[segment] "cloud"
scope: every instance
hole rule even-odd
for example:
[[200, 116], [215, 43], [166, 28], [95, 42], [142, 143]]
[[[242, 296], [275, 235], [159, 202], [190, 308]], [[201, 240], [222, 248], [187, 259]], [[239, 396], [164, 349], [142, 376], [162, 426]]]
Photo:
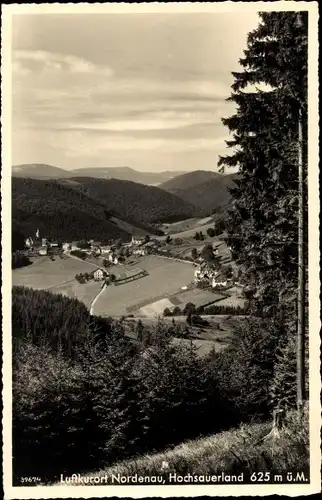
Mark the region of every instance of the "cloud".
[[81, 158], [85, 163], [109, 157], [115, 162], [119, 158], [141, 168], [140, 157], [145, 162], [161, 162], [153, 157], [155, 152], [169, 164], [177, 160], [188, 164], [187, 156], [191, 155], [190, 161], [195, 162], [199, 154], [209, 166], [225, 148], [225, 131], [221, 123], [221, 117], [229, 115], [230, 104], [224, 103], [230, 92], [228, 85], [219, 79], [209, 80], [201, 74], [199, 79], [168, 79], [146, 77], [143, 67], [141, 75], [114, 72], [106, 65], [97, 65], [83, 58], [40, 50], [16, 50], [14, 54], [13, 64], [14, 78], [13, 118], [14, 136], [13, 147], [32, 161], [40, 161], [46, 149], [51, 158], [65, 158], [74, 164]]
[[72, 55], [56, 53], [40, 50], [15, 50], [13, 53], [13, 67], [16, 71], [27, 70], [32, 74], [32, 71], [51, 72], [55, 72], [59, 73], [63, 72], [73, 74], [91, 74], [99, 72], [100, 74], [109, 76], [113, 75], [112, 69], [106, 66], [100, 65], [96, 65], [87, 60]]

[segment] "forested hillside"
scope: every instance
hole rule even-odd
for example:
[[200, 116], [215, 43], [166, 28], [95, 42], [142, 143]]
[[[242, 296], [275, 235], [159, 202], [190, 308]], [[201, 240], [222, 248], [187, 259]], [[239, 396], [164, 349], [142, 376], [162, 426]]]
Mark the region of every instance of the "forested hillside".
[[115, 211], [122, 217], [146, 224], [165, 221], [170, 222], [196, 216], [203, 215], [203, 211], [190, 203], [182, 200], [178, 197], [159, 188], [136, 183], [128, 181], [123, 181], [115, 179], [99, 179], [75, 177], [71, 179], [77, 181], [79, 185], [75, 185], [75, 189], [80, 189], [83, 193], [104, 204], [108, 210]]
[[[151, 453], [193, 438], [219, 432], [244, 422], [267, 420], [271, 411], [270, 389], [274, 372], [274, 362], [270, 348], [276, 340], [276, 324], [270, 318], [246, 320], [240, 327], [234, 344], [221, 353], [212, 352], [206, 357], [198, 357], [196, 348], [173, 343], [173, 327], [160, 322], [150, 327], [144, 326], [142, 340], [127, 339], [122, 321], [91, 317], [84, 306], [76, 300], [20, 287], [13, 287], [13, 396], [13, 441], [15, 481], [19, 483], [19, 477], [27, 475], [41, 476], [43, 482], [54, 481], [64, 474], [102, 468], [133, 455]], [[267, 327], [273, 335], [267, 336]]]
[[176, 193], [175, 192], [179, 190], [184, 190], [190, 188], [192, 188], [197, 185], [204, 182], [222, 177], [220, 174], [212, 171], [197, 170], [195, 171], [186, 173], [177, 176], [161, 184], [159, 187], [167, 191]]
[[120, 238], [126, 241], [130, 239], [130, 235], [109, 221], [110, 214], [104, 205], [83, 193], [65, 185], [52, 181], [37, 180], [33, 179], [12, 178], [12, 223], [14, 229], [19, 229], [24, 236], [34, 235], [39, 228], [41, 235], [55, 239], [69, 241], [90, 238], [106, 241]]
[[209, 215], [215, 212], [223, 211], [229, 208], [232, 200], [232, 196], [230, 190], [234, 185], [234, 181], [237, 177], [237, 174], [232, 174], [230, 175], [221, 175], [184, 189], [180, 189], [173, 191], [177, 196], [186, 201], [199, 207]]

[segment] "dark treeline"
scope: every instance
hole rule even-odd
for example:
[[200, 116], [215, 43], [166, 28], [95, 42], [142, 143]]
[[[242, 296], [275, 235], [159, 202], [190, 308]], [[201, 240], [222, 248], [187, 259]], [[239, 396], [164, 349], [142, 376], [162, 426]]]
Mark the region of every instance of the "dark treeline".
[[12, 269], [14, 269], [27, 266], [31, 264], [33, 264], [32, 263], [28, 257], [22, 252], [18, 250], [16, 250], [16, 251], [12, 253]]
[[[172, 343], [173, 327], [159, 323], [154, 327], [141, 332], [145, 342], [132, 341], [125, 337], [122, 322], [91, 317], [83, 304], [71, 299], [45, 292], [18, 287], [13, 289], [13, 348], [14, 353], [13, 386], [13, 416], [14, 472], [16, 478], [26, 475], [41, 475], [44, 480], [55, 480], [59, 474], [97, 468], [129, 456], [158, 450], [198, 436], [216, 432], [255, 418], [263, 418], [270, 413], [269, 391], [272, 371], [272, 361], [268, 347], [274, 340], [267, 338], [259, 319], [241, 329], [240, 340], [223, 354], [210, 353], [209, 357], [199, 358], [193, 346], [186, 347]], [[258, 399], [258, 380], [262, 380], [260, 405], [256, 407]], [[254, 350], [258, 358], [257, 365], [252, 365]], [[253, 333], [251, 338], [244, 333], [250, 329]], [[243, 399], [247, 389], [248, 399]]]
[[212, 304], [214, 305], [196, 307], [194, 304], [188, 303], [182, 310], [177, 305], [171, 312], [169, 308], [164, 309], [164, 316], [177, 316], [186, 315], [189, 309], [189, 305], [194, 306], [191, 308], [193, 313], [205, 315], [246, 315], [250, 314], [250, 309], [249, 305], [245, 305], [244, 307], [238, 306], [237, 307]]

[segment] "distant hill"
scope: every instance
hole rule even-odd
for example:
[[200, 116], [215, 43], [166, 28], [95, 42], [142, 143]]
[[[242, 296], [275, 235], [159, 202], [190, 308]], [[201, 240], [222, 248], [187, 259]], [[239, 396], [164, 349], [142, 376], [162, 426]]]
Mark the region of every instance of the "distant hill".
[[187, 189], [212, 179], [215, 179], [222, 176], [220, 174], [212, 171], [197, 170], [197, 171], [190, 172], [179, 175], [159, 185], [159, 187], [166, 190], [170, 192], [176, 192], [179, 190]]
[[53, 166], [46, 164], [40, 164], [36, 163], [34, 164], [25, 164], [12, 166], [12, 176], [18, 177], [40, 179], [50, 179], [70, 177], [70, 172], [66, 170]]
[[109, 211], [116, 212], [121, 219], [128, 219], [143, 224], [148, 224], [158, 222], [172, 222], [192, 217], [196, 217], [204, 215], [203, 210], [180, 198], [157, 187], [140, 184], [133, 182], [114, 179], [100, 179], [77, 177], [71, 179], [77, 182], [73, 188], [81, 191], [88, 196], [104, 204]]
[[69, 241], [94, 238], [105, 242], [121, 238], [124, 242], [130, 240], [130, 234], [109, 220], [110, 214], [104, 205], [81, 192], [54, 181], [14, 178], [12, 180], [12, 225], [14, 230], [18, 230], [26, 236], [34, 235], [39, 228], [41, 236], [55, 239]]
[[16, 165], [12, 167], [12, 176], [19, 177], [39, 179], [52, 179], [78, 177], [87, 177], [108, 179], [115, 178], [113, 179], [126, 180], [149, 185], [158, 185], [173, 178], [174, 177], [184, 173], [183, 171], [142, 172], [136, 170], [128, 167], [94, 167], [82, 168], [71, 170], [67, 170], [45, 164], [28, 164]]
[[85, 177], [109, 179], [115, 179], [135, 182], [150, 185], [158, 185], [182, 173], [181, 171], [173, 172], [169, 171], [157, 172], [141, 172], [128, 167], [94, 167], [92, 168], [82, 168], [70, 171], [70, 177]]
[[[183, 200], [200, 208], [208, 215], [218, 211], [222, 212], [229, 206], [231, 199], [229, 188], [233, 187], [234, 183], [234, 179], [236, 179], [238, 174], [223, 175], [212, 172], [206, 172], [198, 171], [175, 178], [159, 187], [169, 186], [167, 190], [179, 197]], [[209, 176], [207, 179], [198, 183], [198, 179]]]

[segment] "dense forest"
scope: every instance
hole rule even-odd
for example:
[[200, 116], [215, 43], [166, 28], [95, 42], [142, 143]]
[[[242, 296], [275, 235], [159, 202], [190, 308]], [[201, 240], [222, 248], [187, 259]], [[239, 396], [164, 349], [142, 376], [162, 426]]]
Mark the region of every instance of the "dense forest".
[[93, 239], [108, 242], [119, 239], [127, 242], [131, 237], [130, 233], [110, 220], [111, 216], [115, 216], [148, 232], [156, 231], [150, 224], [164, 220], [169, 222], [203, 214], [200, 210], [177, 197], [160, 189], [127, 181], [81, 178], [74, 179], [79, 182], [63, 183], [56, 181], [16, 178], [12, 178], [12, 222], [14, 230], [26, 236], [34, 235], [38, 228], [41, 235], [62, 241], [66, 240]]
[[117, 211], [121, 218], [123, 217], [147, 224], [157, 222], [170, 222], [196, 216], [203, 215], [204, 212], [191, 204], [182, 200], [174, 195], [156, 187], [150, 186], [128, 181], [123, 181], [115, 179], [96, 179], [90, 178], [76, 177], [71, 180], [77, 181], [81, 186], [79, 188], [82, 192], [105, 205], [108, 210]]
[[224, 354], [212, 352], [205, 358], [199, 358], [193, 346], [186, 347], [172, 343], [172, 327], [160, 323], [137, 333], [142, 340], [127, 339], [122, 321], [91, 317], [83, 304], [78, 301], [48, 293], [14, 286], [12, 315], [14, 356], [13, 387], [14, 404], [13, 415], [14, 470], [16, 478], [27, 475], [42, 476], [43, 480], [54, 480], [62, 473], [75, 472], [102, 466], [132, 455], [155, 451], [191, 438], [226, 429], [241, 422], [265, 418], [271, 411], [269, 392], [273, 369], [270, 347], [276, 342], [276, 336], [268, 338], [265, 330], [270, 320], [265, 320], [265, 327], [260, 319], [246, 320], [238, 333], [236, 343], [226, 350]]
[[69, 241], [83, 239], [96, 239], [102, 241], [116, 240], [120, 238], [124, 241], [128, 241], [131, 237], [128, 233], [109, 221], [110, 214], [105, 205], [78, 191], [54, 181], [37, 180], [33, 179], [12, 178], [12, 227], [26, 236], [34, 235], [38, 228], [42, 236], [63, 241]]
[[231, 205], [232, 197], [229, 189], [234, 186], [234, 180], [238, 178], [237, 174], [231, 174], [229, 175], [223, 175], [207, 180], [206, 181], [187, 188], [172, 190], [171, 192], [186, 201], [199, 207], [209, 215], [215, 212], [223, 211]]

